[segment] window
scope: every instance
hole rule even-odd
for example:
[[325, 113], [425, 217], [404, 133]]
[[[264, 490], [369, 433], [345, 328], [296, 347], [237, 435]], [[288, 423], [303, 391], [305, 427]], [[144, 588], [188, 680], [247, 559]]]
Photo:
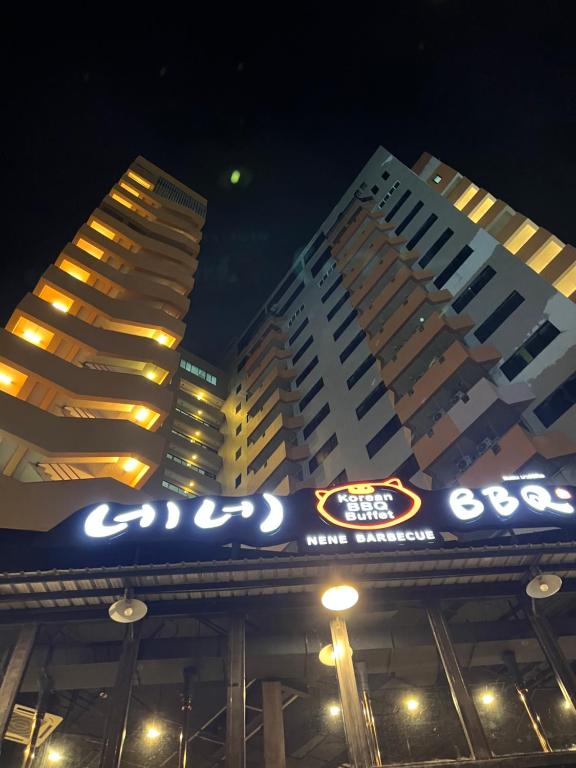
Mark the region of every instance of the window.
[[428, 218], [422, 225], [408, 242], [406, 245], [407, 250], [412, 250], [415, 246], [434, 224], [438, 218], [435, 214], [431, 214]]
[[235, 488], [237, 488], [240, 486], [242, 479], [242, 475], [240, 474], [236, 477], [235, 482]]
[[530, 337], [501, 367], [502, 372], [511, 381], [525, 368], [557, 337], [560, 332], [551, 322], [545, 321]]
[[327, 319], [329, 322], [333, 318], [348, 299], [350, 295], [349, 291], [346, 291], [327, 314]]
[[337, 263], [333, 262], [324, 273], [319, 282], [318, 285], [319, 289], [323, 285], [332, 273], [336, 268], [336, 264]]
[[299, 404], [299, 409], [301, 413], [302, 413], [316, 395], [323, 389], [324, 385], [323, 379], [321, 377], [311, 388], [307, 393], [301, 400]]
[[438, 184], [442, 181], [442, 177], [439, 175], [435, 175], [433, 179], [434, 184]]
[[442, 288], [460, 267], [470, 256], [473, 252], [473, 250], [470, 246], [465, 245], [443, 270], [434, 281], [434, 285], [438, 288]]
[[235, 433], [237, 437], [241, 432], [242, 430], [242, 424], [239, 424], [236, 428]]
[[312, 344], [313, 342], [313, 337], [311, 334], [308, 338], [295, 354], [293, 358], [293, 364], [295, 365], [298, 361]]
[[305, 263], [308, 263], [314, 255], [325, 240], [325, 236], [322, 231], [316, 238], [311, 245], [305, 258]]
[[341, 363], [344, 363], [347, 358], [351, 355], [361, 342], [365, 338], [366, 334], [364, 330], [361, 330], [352, 340], [345, 348], [339, 356]]
[[336, 279], [329, 289], [325, 292], [321, 298], [322, 303], [326, 303], [326, 302], [342, 282], [343, 276], [341, 273]]
[[309, 322], [308, 318], [306, 318], [295, 331], [289, 339], [289, 345], [292, 345], [296, 341], [298, 337], [301, 333], [307, 326]]
[[411, 190], [406, 190], [391, 209], [386, 216], [384, 220], [389, 223], [401, 207], [411, 195]]
[[301, 313], [304, 309], [304, 305], [302, 305], [293, 313], [288, 322], [288, 327], [291, 327], [295, 320]]
[[295, 383], [298, 388], [307, 377], [314, 368], [315, 368], [319, 361], [316, 355], [308, 364], [296, 379]]
[[301, 281], [296, 289], [285, 303], [279, 310], [279, 315], [284, 316], [293, 302], [304, 289], [305, 284]]
[[416, 459], [412, 453], [401, 465], [394, 470], [393, 475], [398, 477], [401, 479], [407, 479], [411, 478], [420, 468]]
[[235, 411], [237, 414], [241, 409], [241, 402], [238, 402], [236, 406]]
[[162, 480], [162, 486], [180, 495], [187, 497], [194, 497], [195, 494], [187, 490], [165, 480]]
[[410, 223], [414, 219], [417, 214], [423, 207], [423, 204], [420, 200], [412, 209], [407, 215], [404, 219], [397, 227], [395, 231], [397, 235], [401, 234], [404, 230]]
[[390, 173], [388, 171], [384, 171], [381, 176], [381, 178], [385, 181], [390, 177]]
[[371, 458], [378, 453], [381, 449], [394, 435], [401, 428], [402, 424], [397, 416], [393, 416], [385, 425], [369, 442], [366, 447], [369, 458]]
[[235, 460], [237, 460], [240, 458], [242, 451], [242, 447], [238, 448], [235, 454]]
[[237, 372], [239, 373], [242, 371], [246, 364], [248, 359], [248, 356], [245, 356], [240, 362], [237, 367]]
[[378, 193], [379, 189], [380, 188], [376, 185], [375, 185], [371, 187], [371, 191], [373, 195], [376, 195]]
[[334, 341], [337, 341], [350, 325], [359, 312], [355, 309], [353, 309], [333, 334]]
[[311, 274], [315, 278], [325, 264], [331, 257], [331, 251], [330, 247], [327, 247], [321, 255], [311, 267]]
[[453, 229], [447, 228], [425, 253], [419, 261], [419, 266], [423, 268], [428, 265], [441, 249], [454, 234]]
[[242, 385], [243, 384], [239, 383], [236, 388], [235, 393], [237, 394], [241, 391]]
[[373, 366], [376, 361], [376, 359], [371, 353], [360, 365], [354, 372], [347, 380], [347, 386], [350, 391], [355, 385], [369, 369]]
[[278, 289], [272, 297], [269, 302], [268, 307], [275, 304], [279, 303], [279, 302], [288, 289], [294, 282], [298, 274], [296, 270], [292, 269], [291, 271], [279, 287]]
[[534, 410], [535, 414], [545, 427], [550, 426], [576, 403], [576, 374], [574, 374], [551, 394], [538, 406]]
[[346, 470], [342, 470], [333, 480], [328, 487], [336, 486], [344, 484], [348, 482], [348, 478]]
[[456, 313], [460, 313], [466, 307], [494, 276], [496, 272], [491, 266], [487, 266], [482, 271], [459, 296], [453, 303], [452, 306]]
[[304, 439], [307, 439], [312, 432], [317, 428], [330, 412], [330, 406], [326, 403], [320, 410], [312, 420], [304, 427], [303, 432]]
[[486, 341], [525, 300], [517, 291], [512, 291], [510, 295], [499, 306], [478, 328], [474, 334], [480, 342]]
[[338, 445], [338, 440], [335, 432], [324, 444], [314, 456], [309, 461], [309, 471], [311, 475], [318, 467], [333, 451]]
[[193, 364], [187, 361], [183, 357], [180, 360], [180, 367], [186, 371], [191, 373], [197, 377], [204, 380], [208, 383], [213, 385], [217, 385], [217, 377], [208, 373], [204, 370]]
[[381, 382], [375, 387], [356, 409], [356, 413], [358, 420], [361, 420], [383, 396], [386, 392], [387, 388], [383, 382]]

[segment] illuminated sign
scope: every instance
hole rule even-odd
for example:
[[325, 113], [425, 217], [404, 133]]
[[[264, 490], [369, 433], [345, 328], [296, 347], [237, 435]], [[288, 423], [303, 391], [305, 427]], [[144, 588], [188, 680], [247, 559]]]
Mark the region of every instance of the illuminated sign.
[[449, 505], [452, 512], [458, 520], [466, 522], [474, 522], [483, 516], [487, 509], [492, 510], [502, 520], [513, 519], [523, 502], [530, 509], [538, 513], [545, 513], [550, 514], [549, 525], [553, 524], [552, 520], [554, 515], [562, 517], [574, 516], [576, 510], [572, 500], [574, 495], [567, 489], [560, 487], [547, 487], [533, 483], [520, 483], [514, 489], [514, 494], [506, 487], [502, 485], [495, 485], [476, 491], [464, 488], [459, 488], [451, 492], [449, 499]]

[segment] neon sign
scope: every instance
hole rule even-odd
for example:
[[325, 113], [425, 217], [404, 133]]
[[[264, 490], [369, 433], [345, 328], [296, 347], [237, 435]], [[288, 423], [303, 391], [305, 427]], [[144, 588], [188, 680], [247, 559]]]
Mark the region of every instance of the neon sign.
[[[479, 519], [485, 512], [488, 506], [501, 519], [511, 519], [520, 507], [522, 501], [532, 510], [538, 513], [548, 513], [561, 516], [574, 515], [576, 509], [570, 501], [573, 497], [572, 493], [563, 487], [554, 487], [549, 489], [544, 486], [530, 483], [517, 486], [513, 495], [507, 487], [500, 485], [495, 485], [476, 491], [465, 488], [459, 488], [451, 492], [449, 499], [449, 506], [454, 516], [459, 520], [465, 522], [473, 522]], [[478, 495], [483, 496], [487, 501], [479, 500]]]

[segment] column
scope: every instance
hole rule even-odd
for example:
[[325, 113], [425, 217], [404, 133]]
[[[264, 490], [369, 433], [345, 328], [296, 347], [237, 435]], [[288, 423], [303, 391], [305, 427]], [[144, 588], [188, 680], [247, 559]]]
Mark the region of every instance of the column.
[[198, 678], [196, 669], [193, 667], [186, 667], [183, 671], [184, 680], [182, 706], [182, 725], [178, 761], [178, 768], [190, 768], [190, 746], [189, 741], [191, 734], [191, 717], [194, 689]]
[[331, 619], [330, 624], [336, 669], [340, 695], [344, 725], [350, 761], [353, 768], [368, 768], [373, 765], [371, 758], [368, 731], [366, 725], [358, 691], [354, 670], [346, 623], [342, 616]]
[[282, 686], [279, 681], [263, 681], [262, 686], [263, 715], [264, 757], [264, 768], [286, 768], [285, 745], [283, 715]]
[[231, 615], [228, 636], [228, 673], [227, 706], [226, 753], [226, 768], [245, 768], [246, 759], [245, 730], [245, 618], [240, 615]]
[[471, 756], [475, 759], [486, 759], [491, 757], [491, 751], [477, 711], [472, 698], [465, 683], [445, 619], [438, 604], [433, 605], [426, 610], [437, 648], [449, 685], [453, 701], [471, 752]]
[[356, 666], [358, 674], [362, 708], [368, 732], [371, 759], [373, 765], [381, 765], [381, 758], [376, 727], [373, 712], [368, 680], [368, 674], [365, 662], [359, 662]]
[[2, 741], [11, 717], [16, 697], [18, 692], [29, 660], [32, 653], [39, 625], [33, 625], [26, 625], [21, 629], [14, 647], [10, 656], [6, 670], [0, 686], [0, 753], [2, 746]]
[[569, 662], [562, 651], [557, 639], [546, 618], [537, 614], [526, 605], [525, 610], [534, 632], [554, 673], [555, 677], [565, 699], [576, 709], [576, 677]]
[[128, 625], [119, 662], [115, 683], [110, 699], [99, 768], [119, 768], [126, 732], [126, 725], [134, 673], [137, 661], [140, 641], [141, 623]]

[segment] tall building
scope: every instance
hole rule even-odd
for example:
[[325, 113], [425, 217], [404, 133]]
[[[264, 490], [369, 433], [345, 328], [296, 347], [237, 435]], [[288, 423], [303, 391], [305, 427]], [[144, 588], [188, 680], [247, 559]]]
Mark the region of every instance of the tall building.
[[179, 366], [178, 348], [185, 332], [185, 317], [196, 270], [206, 212], [206, 200], [140, 156], [134, 161], [39, 280], [35, 288], [16, 307], [0, 337], [0, 426], [2, 433], [0, 460], [0, 486], [4, 500], [3, 525], [49, 528], [80, 506], [100, 497], [129, 501], [147, 482], [164, 460], [166, 440], [160, 430], [172, 412], [173, 392], [169, 385]]

